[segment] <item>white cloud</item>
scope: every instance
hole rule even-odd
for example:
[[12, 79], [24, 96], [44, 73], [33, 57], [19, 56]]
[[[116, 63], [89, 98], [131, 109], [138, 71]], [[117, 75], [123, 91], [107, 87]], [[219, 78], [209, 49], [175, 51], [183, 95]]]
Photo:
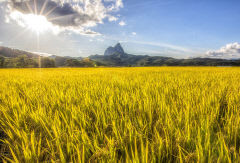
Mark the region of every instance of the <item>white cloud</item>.
[[127, 24], [123, 21], [120, 21], [119, 24], [121, 26], [125, 26]]
[[205, 56], [204, 57], [216, 58], [229, 59], [233, 59], [240, 58], [240, 43], [234, 42], [236, 43], [232, 43], [225, 45], [226, 46], [220, 48], [219, 50], [207, 51]]
[[[53, 28], [59, 29], [60, 32], [65, 31], [71, 31], [79, 34], [88, 35], [99, 35], [99, 33], [90, 30], [90, 28], [104, 23], [104, 19], [108, 19], [108, 21], [117, 21], [118, 17], [114, 16], [116, 12], [120, 10], [123, 6], [122, 0], [54, 0], [42, 1], [28, 0], [20, 1], [10, 0], [8, 7], [6, 10], [6, 22], [15, 22], [19, 25], [23, 27], [26, 23], [24, 18], [30, 14], [35, 14], [35, 12], [40, 13], [45, 16], [48, 22], [51, 23]], [[21, 16], [22, 18], [10, 16], [13, 12], [17, 12], [22, 14]], [[37, 2], [36, 7], [35, 6], [35, 2]]]
[[[118, 9], [123, 8], [123, 4], [122, 0], [104, 0], [104, 2], [115, 2], [115, 3], [107, 9], [111, 10], [120, 10]], [[100, 0], [100, 1], [101, 1], [102, 0]]]
[[0, 42], [0, 46], [2, 44], [1, 40]]
[[116, 0], [116, 4], [115, 2], [116, 6], [117, 9], [118, 7], [118, 9], [123, 7], [123, 3], [122, 0]]
[[136, 32], [132, 32], [133, 37], [134, 36], [138, 34]]
[[108, 16], [108, 19], [111, 23], [113, 21], [117, 21], [119, 19], [117, 17], [113, 16], [109, 15], [111, 16]]

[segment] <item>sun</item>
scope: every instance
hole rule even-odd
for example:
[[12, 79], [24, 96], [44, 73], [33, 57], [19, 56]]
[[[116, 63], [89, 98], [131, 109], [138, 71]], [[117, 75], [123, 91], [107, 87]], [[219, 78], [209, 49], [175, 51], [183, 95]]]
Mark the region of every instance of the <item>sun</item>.
[[24, 21], [27, 27], [31, 30], [37, 33], [42, 33], [50, 29], [52, 25], [47, 19], [45, 16], [32, 14], [28, 14], [24, 16]]
[[48, 20], [45, 15], [33, 14], [34, 13], [28, 14], [24, 14], [17, 11], [10, 13], [10, 17], [18, 23], [18, 25], [22, 26], [22, 27], [30, 30], [37, 33], [38, 34], [48, 31], [58, 32], [56, 31], [58, 31], [56, 27], [50, 22]]

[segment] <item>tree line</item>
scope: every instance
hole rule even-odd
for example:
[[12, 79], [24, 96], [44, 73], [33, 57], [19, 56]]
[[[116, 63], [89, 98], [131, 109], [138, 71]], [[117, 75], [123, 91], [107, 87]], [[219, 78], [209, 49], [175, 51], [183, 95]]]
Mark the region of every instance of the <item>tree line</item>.
[[53, 59], [46, 57], [34, 58], [30, 58], [26, 56], [28, 55], [20, 55], [20, 56], [13, 58], [11, 58], [0, 56], [0, 67], [3, 68], [36, 68], [41, 67], [46, 68], [55, 67], [55, 61]]
[[1, 53], [0, 56], [0, 68], [40, 68], [38, 67], [44, 68], [63, 67], [94, 67], [98, 66], [96, 62], [93, 61], [88, 58], [80, 59], [82, 60], [77, 59], [60, 57], [55, 58], [47, 57], [42, 57], [42, 56], [30, 58], [26, 55], [20, 55], [14, 58], [1, 56]]

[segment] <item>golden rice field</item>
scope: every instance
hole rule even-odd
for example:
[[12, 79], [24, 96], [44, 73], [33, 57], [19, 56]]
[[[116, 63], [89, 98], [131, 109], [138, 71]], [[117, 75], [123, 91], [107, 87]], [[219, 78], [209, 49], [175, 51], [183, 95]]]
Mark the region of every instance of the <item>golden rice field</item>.
[[240, 162], [240, 68], [188, 67], [162, 67], [156, 68], [85, 68], [73, 69], [69, 68], [49, 69], [0, 69], [0, 161], [15, 162], [115, 162], [226, 162]]

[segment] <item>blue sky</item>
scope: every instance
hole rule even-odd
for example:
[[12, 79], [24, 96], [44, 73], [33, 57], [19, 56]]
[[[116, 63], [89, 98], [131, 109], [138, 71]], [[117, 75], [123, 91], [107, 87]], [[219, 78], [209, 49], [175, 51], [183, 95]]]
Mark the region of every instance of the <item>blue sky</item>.
[[[9, 22], [6, 22], [6, 18], [14, 9], [10, 13], [2, 10], [0, 17], [1, 21], [0, 25], [0, 41], [2, 45], [18, 48], [31, 51], [37, 51], [60, 55], [83, 56], [87, 56], [95, 54], [103, 54], [105, 49], [109, 46], [116, 44], [117, 42], [121, 42], [126, 52], [133, 54], [141, 54], [168, 56], [180, 58], [195, 57], [207, 54], [214, 54], [228, 55], [229, 51], [237, 56], [239, 51], [240, 33], [240, 0], [146, 0], [106, 0], [102, 4], [106, 7], [115, 5], [115, 8], [107, 14], [111, 15], [115, 20], [110, 21], [107, 17], [98, 18], [98, 22], [93, 25], [80, 24], [73, 29], [84, 28], [81, 33], [68, 30], [54, 34], [50, 31], [46, 30], [39, 35], [39, 43], [37, 47], [35, 42], [36, 36], [33, 31], [28, 31], [19, 39], [14, 39], [10, 41], [17, 33], [28, 26], [20, 27], [15, 18]], [[86, 30], [90, 30], [97, 35], [88, 35]], [[1, 6], [7, 5], [4, 1]]]

